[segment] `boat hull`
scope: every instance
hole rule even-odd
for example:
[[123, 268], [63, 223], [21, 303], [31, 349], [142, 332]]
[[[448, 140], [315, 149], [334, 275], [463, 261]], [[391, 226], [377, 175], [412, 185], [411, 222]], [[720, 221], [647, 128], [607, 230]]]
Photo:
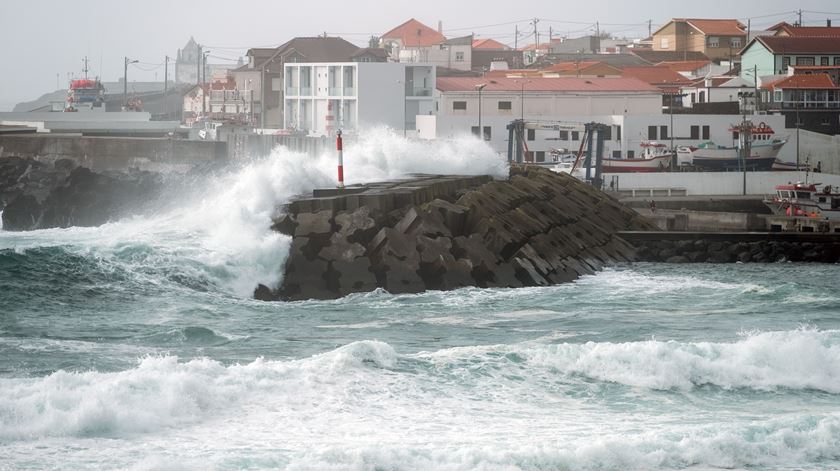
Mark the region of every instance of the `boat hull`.
[[651, 158], [643, 159], [603, 159], [602, 164], [602, 171], [605, 173], [625, 173], [648, 172], [658, 172], [669, 168], [672, 157], [671, 155], [664, 155]]
[[[743, 170], [742, 159], [739, 148], [734, 147], [724, 148], [699, 148], [693, 151], [691, 157], [691, 165], [712, 170], [726, 171], [735, 170]], [[781, 141], [768, 145], [752, 145], [750, 155], [747, 159], [746, 166], [748, 170], [761, 171], [768, 171], [772, 169], [778, 155], [785, 141]]]

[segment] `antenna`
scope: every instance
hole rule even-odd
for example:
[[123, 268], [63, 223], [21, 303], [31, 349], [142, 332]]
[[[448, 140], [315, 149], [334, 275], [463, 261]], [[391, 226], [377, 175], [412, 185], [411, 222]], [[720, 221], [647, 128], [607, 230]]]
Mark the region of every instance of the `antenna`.
[[88, 79], [89, 64], [89, 60], [87, 56], [85, 56], [83, 60], [84, 66], [82, 70], [84, 73], [84, 78], [87, 79]]

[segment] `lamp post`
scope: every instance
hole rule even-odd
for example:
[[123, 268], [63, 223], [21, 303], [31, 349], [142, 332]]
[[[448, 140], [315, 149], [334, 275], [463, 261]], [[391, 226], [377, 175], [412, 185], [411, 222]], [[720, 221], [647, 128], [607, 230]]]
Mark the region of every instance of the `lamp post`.
[[524, 121], [524, 93], [525, 85], [531, 81], [529, 80], [522, 80], [524, 81], [520, 81], [521, 89], [520, 99], [521, 113], [521, 120]]
[[482, 125], [482, 99], [481, 101], [482, 90], [486, 87], [487, 83], [485, 83], [475, 85], [475, 88], [478, 92], [478, 133], [481, 140], [484, 140], [484, 137]]
[[127, 92], [127, 65], [139, 62], [138, 60], [129, 60], [126, 56], [124, 59], [124, 107], [126, 107], [128, 103]]
[[[201, 82], [206, 88], [206, 77], [207, 59], [207, 55], [212, 51], [208, 50], [203, 52], [200, 61], [203, 57], [203, 62], [201, 70], [202, 76]], [[206, 104], [209, 99], [209, 95], [208, 91], [204, 91], [203, 95], [202, 106], [202, 114], [206, 116]]]

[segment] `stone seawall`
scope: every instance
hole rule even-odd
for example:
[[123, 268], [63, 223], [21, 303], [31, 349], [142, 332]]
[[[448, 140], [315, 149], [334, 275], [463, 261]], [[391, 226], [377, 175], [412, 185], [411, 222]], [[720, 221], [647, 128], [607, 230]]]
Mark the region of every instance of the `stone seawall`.
[[254, 296], [264, 300], [326, 299], [382, 288], [393, 293], [414, 293], [426, 290], [446, 290], [469, 286], [488, 287], [539, 286], [570, 281], [615, 262], [635, 260], [635, 250], [615, 233], [620, 230], [652, 230], [653, 226], [641, 216], [599, 191], [569, 176], [533, 167], [513, 167], [508, 181], [491, 181], [489, 177], [453, 177], [431, 176], [348, 189], [342, 192], [328, 190], [290, 204], [285, 214], [275, 222], [274, 229], [293, 237], [291, 249], [286, 263], [283, 283], [277, 291], [261, 285]]
[[639, 261], [674, 263], [736, 263], [810, 262], [837, 263], [840, 259], [840, 235], [828, 234], [781, 233], [622, 233], [621, 236], [636, 247]]
[[0, 135], [0, 159], [10, 157], [29, 158], [48, 163], [66, 159], [97, 172], [108, 171], [123, 171], [134, 169], [161, 172], [175, 171], [184, 173], [194, 166], [227, 160], [227, 143], [212, 141], [197, 141], [161, 138], [92, 137], [42, 134], [26, 135]]

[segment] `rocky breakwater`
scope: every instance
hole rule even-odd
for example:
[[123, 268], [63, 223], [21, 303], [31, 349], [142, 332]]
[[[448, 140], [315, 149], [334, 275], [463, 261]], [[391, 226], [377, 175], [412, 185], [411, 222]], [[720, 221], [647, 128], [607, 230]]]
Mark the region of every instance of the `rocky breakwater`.
[[615, 262], [635, 260], [635, 250], [615, 233], [620, 230], [653, 230], [652, 225], [641, 216], [597, 190], [569, 176], [534, 167], [513, 167], [507, 181], [494, 181], [487, 177], [456, 177], [426, 176], [407, 180], [315, 194], [315, 198], [298, 200], [288, 205], [283, 216], [275, 221], [274, 229], [293, 237], [282, 284], [277, 290], [260, 285], [255, 292], [255, 298], [266, 300], [328, 299], [382, 288], [392, 293], [414, 293], [426, 290], [448, 290], [467, 286], [490, 287], [540, 286], [570, 281]]
[[2, 216], [3, 229], [16, 231], [75, 226], [97, 226], [137, 211], [162, 189], [163, 182], [162, 176], [156, 173], [141, 171], [96, 173], [87, 168], [78, 166], [73, 160], [62, 159], [49, 163], [29, 158], [10, 157], [0, 159], [0, 209]]
[[735, 234], [726, 239], [727, 234], [720, 234], [713, 238], [702, 238], [682, 240], [647, 240], [631, 241], [637, 248], [639, 261], [674, 263], [756, 263], [801, 262], [836, 263], [840, 260], [840, 236], [828, 234], [814, 235], [798, 233], [780, 234], [768, 233], [763, 240], [750, 240]]

